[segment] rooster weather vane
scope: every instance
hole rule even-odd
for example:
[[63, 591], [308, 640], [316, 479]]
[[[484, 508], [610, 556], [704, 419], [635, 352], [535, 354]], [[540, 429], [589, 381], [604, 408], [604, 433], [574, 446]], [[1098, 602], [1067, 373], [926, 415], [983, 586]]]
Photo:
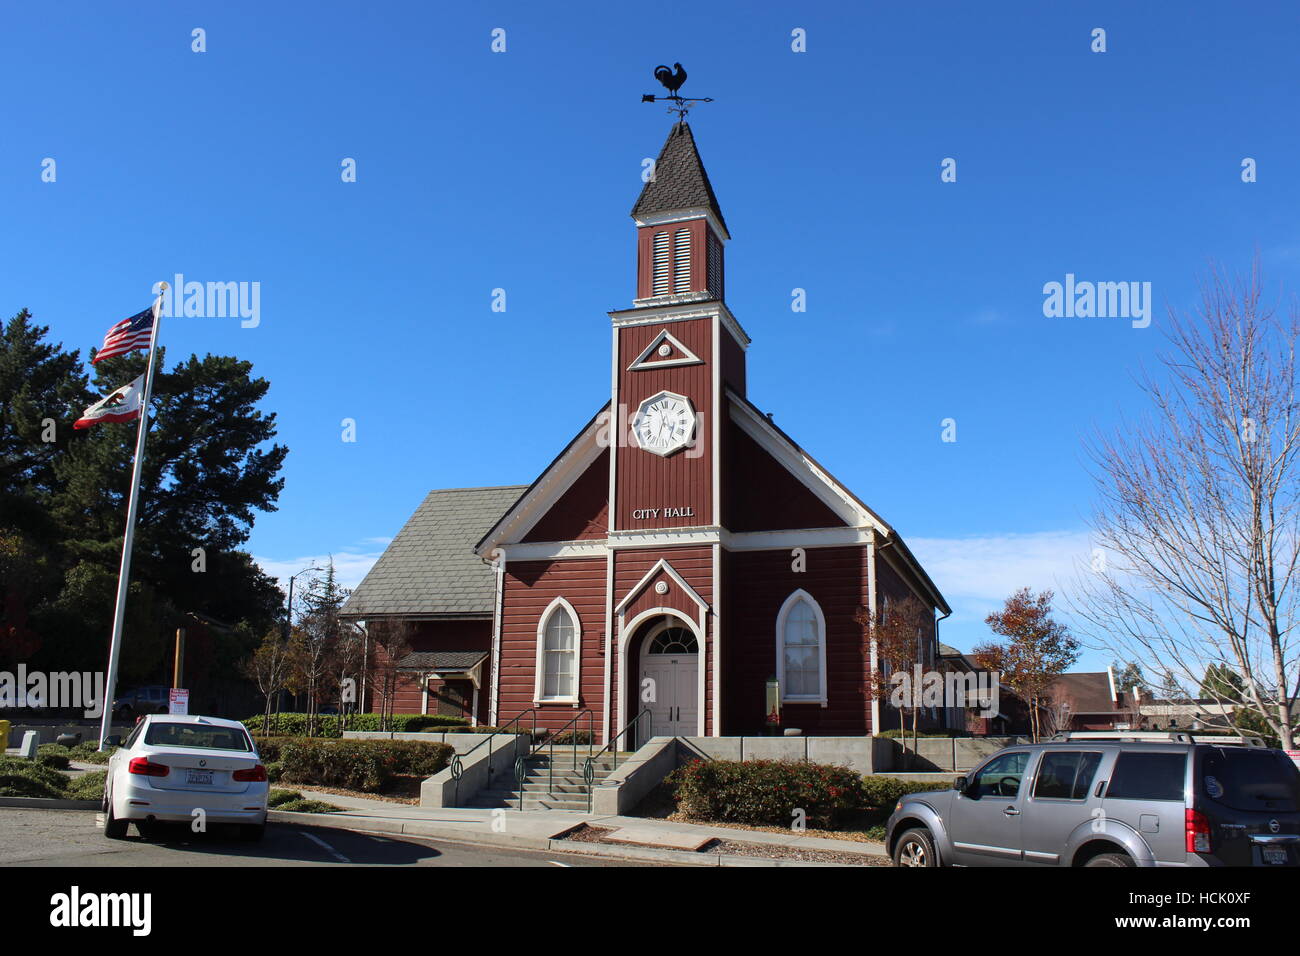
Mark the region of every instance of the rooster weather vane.
[[666, 96], [657, 96], [653, 94], [644, 94], [641, 102], [652, 102], [667, 101], [672, 104], [667, 111], [677, 113], [680, 120], [684, 120], [691, 107], [702, 102], [713, 102], [712, 97], [683, 98], [678, 91], [687, 78], [687, 72], [680, 63], [675, 63], [673, 68], [663, 65], [657, 66], [652, 74], [670, 93]]

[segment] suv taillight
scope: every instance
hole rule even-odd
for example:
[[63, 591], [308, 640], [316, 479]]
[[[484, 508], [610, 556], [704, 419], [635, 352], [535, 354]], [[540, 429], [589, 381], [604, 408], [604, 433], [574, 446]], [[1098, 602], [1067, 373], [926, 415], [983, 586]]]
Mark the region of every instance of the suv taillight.
[[129, 762], [128, 773], [154, 777], [166, 777], [170, 771], [168, 766], [149, 762], [146, 757], [136, 757]]
[[1211, 849], [1211, 830], [1209, 822], [1205, 815], [1195, 809], [1185, 809], [1185, 829], [1186, 853], [1209, 853]]
[[234, 771], [232, 775], [233, 780], [239, 782], [265, 782], [269, 779], [264, 765], [258, 764], [255, 768]]

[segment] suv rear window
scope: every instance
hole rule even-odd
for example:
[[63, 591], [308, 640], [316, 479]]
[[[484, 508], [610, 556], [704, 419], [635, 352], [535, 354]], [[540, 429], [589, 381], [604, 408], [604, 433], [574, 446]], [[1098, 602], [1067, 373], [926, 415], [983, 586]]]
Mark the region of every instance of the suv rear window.
[[1101, 753], [1080, 751], [1045, 752], [1040, 765], [1034, 789], [1034, 798], [1082, 800], [1086, 798], [1101, 759]]
[[1107, 799], [1135, 799], [1181, 801], [1185, 800], [1186, 753], [1124, 751], [1119, 754], [1106, 793]]
[[1200, 791], [1218, 803], [1236, 810], [1296, 812], [1300, 809], [1300, 771], [1289, 757], [1281, 751], [1235, 747], [1211, 747], [1204, 750], [1200, 771]]

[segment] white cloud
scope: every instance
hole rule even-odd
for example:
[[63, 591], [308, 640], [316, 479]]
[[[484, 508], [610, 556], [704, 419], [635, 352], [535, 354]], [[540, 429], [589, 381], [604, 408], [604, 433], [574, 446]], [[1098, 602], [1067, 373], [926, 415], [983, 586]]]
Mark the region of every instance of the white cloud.
[[1075, 530], [958, 538], [927, 538], [909, 539], [908, 544], [943, 594], [952, 601], [959, 599], [1001, 602], [1018, 588], [1027, 587], [1037, 590], [1050, 588], [1059, 592], [1074, 576], [1079, 562], [1087, 563], [1091, 559], [1092, 545], [1087, 531]]
[[[355, 588], [381, 555], [382, 551], [359, 552], [355, 551], [343, 551], [332, 554], [338, 583], [345, 588]], [[296, 575], [305, 568], [313, 566], [324, 567], [330, 559], [330, 554], [303, 556], [280, 560], [254, 555], [254, 560], [263, 571], [275, 578], [283, 589], [288, 589], [290, 575]], [[313, 575], [298, 576], [295, 586], [295, 592]], [[378, 543], [378, 539], [366, 539], [366, 543]]]

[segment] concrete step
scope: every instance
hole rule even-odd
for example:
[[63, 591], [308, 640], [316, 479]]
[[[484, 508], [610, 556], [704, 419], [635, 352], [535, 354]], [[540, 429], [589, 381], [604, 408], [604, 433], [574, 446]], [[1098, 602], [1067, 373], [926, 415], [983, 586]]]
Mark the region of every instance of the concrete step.
[[[573, 794], [550, 796], [538, 795], [526, 792], [523, 801], [523, 809], [556, 809], [586, 811], [588, 805], [586, 797]], [[520, 804], [518, 792], [500, 791], [481, 791], [466, 805], [473, 808], [518, 808]]]

